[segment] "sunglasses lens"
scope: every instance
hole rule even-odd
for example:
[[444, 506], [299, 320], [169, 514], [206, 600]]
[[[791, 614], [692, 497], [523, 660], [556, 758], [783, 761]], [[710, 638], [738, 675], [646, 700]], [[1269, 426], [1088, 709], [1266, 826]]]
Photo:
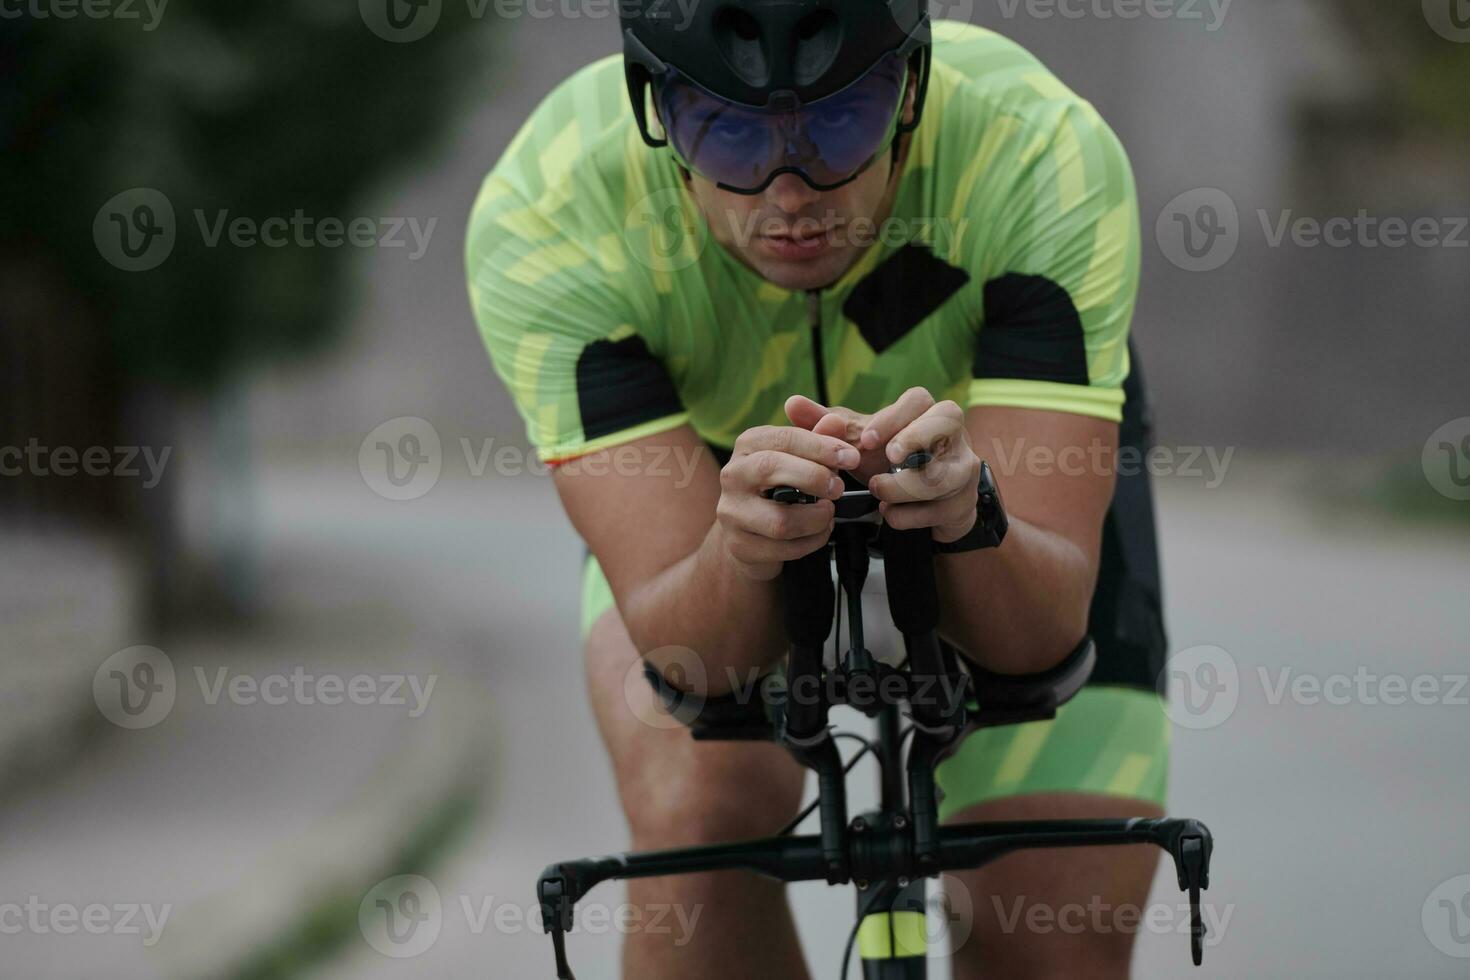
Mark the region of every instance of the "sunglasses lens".
[[894, 134], [904, 87], [904, 64], [892, 54], [847, 88], [808, 105], [778, 111], [754, 108], [723, 100], [672, 69], [658, 89], [658, 106], [675, 152], [690, 169], [709, 180], [738, 190], [755, 191], [767, 184], [776, 171], [793, 169], [817, 187], [835, 186], [853, 177], [881, 152]]

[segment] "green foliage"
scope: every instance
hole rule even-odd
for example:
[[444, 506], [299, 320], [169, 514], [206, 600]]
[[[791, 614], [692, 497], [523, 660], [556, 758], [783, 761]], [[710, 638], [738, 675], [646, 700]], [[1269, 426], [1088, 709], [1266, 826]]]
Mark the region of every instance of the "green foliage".
[[[474, 60], [486, 27], [470, 20], [469, 4], [443, 3], [437, 26], [420, 40], [395, 44], [372, 32], [353, 0], [279, 0], [260, 4], [226, 0], [168, 3], [150, 31], [138, 19], [7, 19], [0, 33], [0, 262], [23, 257], [62, 289], [84, 298], [122, 377], [199, 385], [212, 383], [241, 363], [300, 352], [322, 343], [341, 322], [355, 247], [209, 247], [195, 215], [290, 219], [299, 210], [314, 218], [383, 217], [353, 210], [376, 185], [435, 146], [462, 97], [478, 93]], [[166, 262], [148, 271], [126, 272], [108, 262], [93, 241], [93, 219], [113, 196], [135, 187], [155, 188], [173, 205], [178, 239]]]
[[[1364, 60], [1364, 75], [1374, 80], [1390, 113], [1407, 130], [1426, 130], [1450, 141], [1470, 141], [1470, 57], [1470, 45], [1454, 42], [1438, 34], [1427, 20], [1424, 5], [1416, 0], [1322, 0], [1321, 7], [1344, 24], [1358, 43], [1354, 55]], [[1459, 0], [1439, 0], [1448, 4]]]

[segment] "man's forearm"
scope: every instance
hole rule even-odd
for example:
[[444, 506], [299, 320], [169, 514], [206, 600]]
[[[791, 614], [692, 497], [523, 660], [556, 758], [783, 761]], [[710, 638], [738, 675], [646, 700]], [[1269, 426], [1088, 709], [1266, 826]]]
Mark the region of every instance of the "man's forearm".
[[679, 651], [667, 649], [672, 647], [692, 649], [705, 670], [707, 689], [696, 693], [720, 695], [747, 683], [784, 652], [786, 643], [780, 603], [779, 580], [759, 582], [744, 575], [721, 541], [722, 527], [715, 523], [697, 550], [642, 585], [629, 601], [624, 619], [636, 646], [649, 662], [662, 671], [679, 661]]
[[941, 610], [941, 629], [946, 639], [987, 670], [1007, 674], [1040, 673], [1056, 665], [1075, 649], [1085, 635], [1096, 570], [1088, 554], [1064, 536], [1013, 518], [1003, 548], [936, 556]]

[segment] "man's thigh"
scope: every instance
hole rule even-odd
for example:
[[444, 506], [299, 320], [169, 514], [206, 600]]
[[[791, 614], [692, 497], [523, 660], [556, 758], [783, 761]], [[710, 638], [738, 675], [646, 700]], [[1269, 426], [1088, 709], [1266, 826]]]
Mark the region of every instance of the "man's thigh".
[[[976, 731], [937, 774], [945, 793], [941, 812], [947, 823], [1051, 819], [1105, 819], [1162, 816], [1167, 780], [1169, 728], [1156, 694], [1123, 688], [1088, 687], [1052, 721]], [[1146, 904], [1159, 856], [1158, 848], [1143, 846], [1026, 851], [1009, 855], [981, 869], [955, 874], [949, 885], [966, 893], [952, 898], [951, 907], [973, 909], [973, 929], [954, 957], [955, 980], [1002, 977], [1008, 980], [1065, 975], [1086, 978], [1127, 977], [1138, 915]]]
[[599, 600], [600, 587], [584, 588], [584, 623], [589, 697], [600, 732], [609, 755], [636, 847], [675, 847], [772, 835], [798, 811], [806, 772], [774, 743], [695, 742], [688, 728], [662, 710], [655, 692], [644, 676], [641, 659], [607, 593]]

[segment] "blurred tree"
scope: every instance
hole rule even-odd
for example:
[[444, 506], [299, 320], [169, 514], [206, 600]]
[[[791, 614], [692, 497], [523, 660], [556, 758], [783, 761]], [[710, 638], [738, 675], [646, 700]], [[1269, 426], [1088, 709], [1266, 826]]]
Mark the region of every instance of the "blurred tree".
[[[1383, 105], [1404, 129], [1431, 131], [1446, 140], [1470, 141], [1470, 100], [1464, 97], [1470, 90], [1470, 46], [1451, 40], [1437, 32], [1424, 3], [1414, 2], [1385, 3], [1381, 0], [1323, 0], [1323, 5], [1339, 19], [1358, 43], [1355, 53]], [[1470, 22], [1461, 26], [1455, 22], [1466, 17], [1464, 0], [1434, 0], [1444, 8], [1444, 26], [1470, 31]]]
[[[209, 394], [252, 363], [303, 354], [328, 342], [345, 322], [354, 248], [328, 247], [290, 231], [285, 247], [236, 247], [212, 237], [220, 219], [351, 220], [369, 191], [437, 146], [462, 96], [475, 92], [473, 5], [427, 0], [287, 0], [266, 4], [195, 0], [187, 4], [72, 5], [65, 20], [60, 5], [30, 4], [0, 28], [0, 416], [6, 420], [1, 445], [172, 445], [179, 399]], [[141, 495], [123, 481], [91, 481], [84, 492], [24, 479], [4, 481], [0, 495], [34, 513], [99, 514], [143, 530], [152, 566], [154, 619], [164, 614], [176, 571], [174, 478]]]
[[1338, 206], [1400, 207], [1411, 210], [1432, 209], [1460, 196], [1470, 158], [1470, 101], [1463, 96], [1470, 88], [1470, 44], [1453, 42], [1448, 35], [1470, 30], [1470, 25], [1457, 26], [1467, 0], [1433, 0], [1443, 8], [1417, 2], [1386, 3], [1381, 0], [1319, 0], [1317, 7], [1326, 25], [1341, 30], [1336, 44], [1339, 69], [1300, 102], [1295, 121], [1301, 160], [1297, 183], [1298, 199]]

